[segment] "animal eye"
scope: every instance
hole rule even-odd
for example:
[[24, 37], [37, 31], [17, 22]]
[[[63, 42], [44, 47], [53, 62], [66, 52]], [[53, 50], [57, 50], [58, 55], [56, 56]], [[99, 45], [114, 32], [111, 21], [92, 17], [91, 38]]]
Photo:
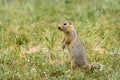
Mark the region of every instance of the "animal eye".
[[66, 23], [63, 24], [66, 25]]

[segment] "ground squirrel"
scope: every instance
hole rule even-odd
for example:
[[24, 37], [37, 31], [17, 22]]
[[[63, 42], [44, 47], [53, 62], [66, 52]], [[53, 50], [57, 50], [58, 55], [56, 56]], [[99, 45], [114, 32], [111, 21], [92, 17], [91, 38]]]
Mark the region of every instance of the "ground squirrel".
[[64, 31], [64, 37], [62, 41], [63, 45], [63, 49], [66, 48], [67, 48], [68, 51], [71, 59], [71, 67], [74, 69], [80, 67], [84, 66], [83, 65], [87, 67], [91, 70], [96, 69], [102, 70], [102, 65], [98, 63], [95, 62], [90, 64], [87, 62], [85, 50], [83, 46], [82, 42], [79, 37], [76, 30], [75, 29], [73, 25], [70, 21], [65, 21], [61, 22], [58, 26], [58, 29], [62, 31], [63, 33]]

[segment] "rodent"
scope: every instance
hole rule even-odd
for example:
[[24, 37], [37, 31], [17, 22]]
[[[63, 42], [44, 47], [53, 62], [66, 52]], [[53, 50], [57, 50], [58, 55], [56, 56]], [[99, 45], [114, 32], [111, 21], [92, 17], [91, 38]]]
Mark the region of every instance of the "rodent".
[[94, 62], [90, 64], [89, 62], [88, 64], [86, 57], [86, 53], [82, 42], [78, 35], [76, 30], [75, 29], [73, 25], [70, 21], [64, 21], [60, 22], [60, 24], [58, 25], [58, 29], [64, 33], [64, 37], [62, 41], [63, 50], [65, 48], [67, 48], [68, 51], [70, 56], [71, 62], [71, 66], [73, 69], [80, 68], [83, 66], [85, 66], [90, 70], [97, 69], [102, 70], [102, 65], [98, 63]]

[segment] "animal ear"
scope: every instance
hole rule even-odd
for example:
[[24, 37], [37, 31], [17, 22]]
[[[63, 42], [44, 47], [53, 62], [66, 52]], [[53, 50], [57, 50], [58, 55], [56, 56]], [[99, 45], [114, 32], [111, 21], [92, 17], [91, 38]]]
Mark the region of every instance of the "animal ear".
[[71, 22], [68, 23], [71, 25]]

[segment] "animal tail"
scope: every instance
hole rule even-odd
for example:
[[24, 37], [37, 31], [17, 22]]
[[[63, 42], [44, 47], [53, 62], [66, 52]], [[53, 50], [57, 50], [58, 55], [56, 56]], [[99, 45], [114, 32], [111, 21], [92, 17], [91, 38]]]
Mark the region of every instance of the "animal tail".
[[90, 64], [89, 65], [90, 70], [98, 69], [100, 71], [104, 70], [103, 69], [103, 65], [99, 63], [95, 62], [94, 62]]

